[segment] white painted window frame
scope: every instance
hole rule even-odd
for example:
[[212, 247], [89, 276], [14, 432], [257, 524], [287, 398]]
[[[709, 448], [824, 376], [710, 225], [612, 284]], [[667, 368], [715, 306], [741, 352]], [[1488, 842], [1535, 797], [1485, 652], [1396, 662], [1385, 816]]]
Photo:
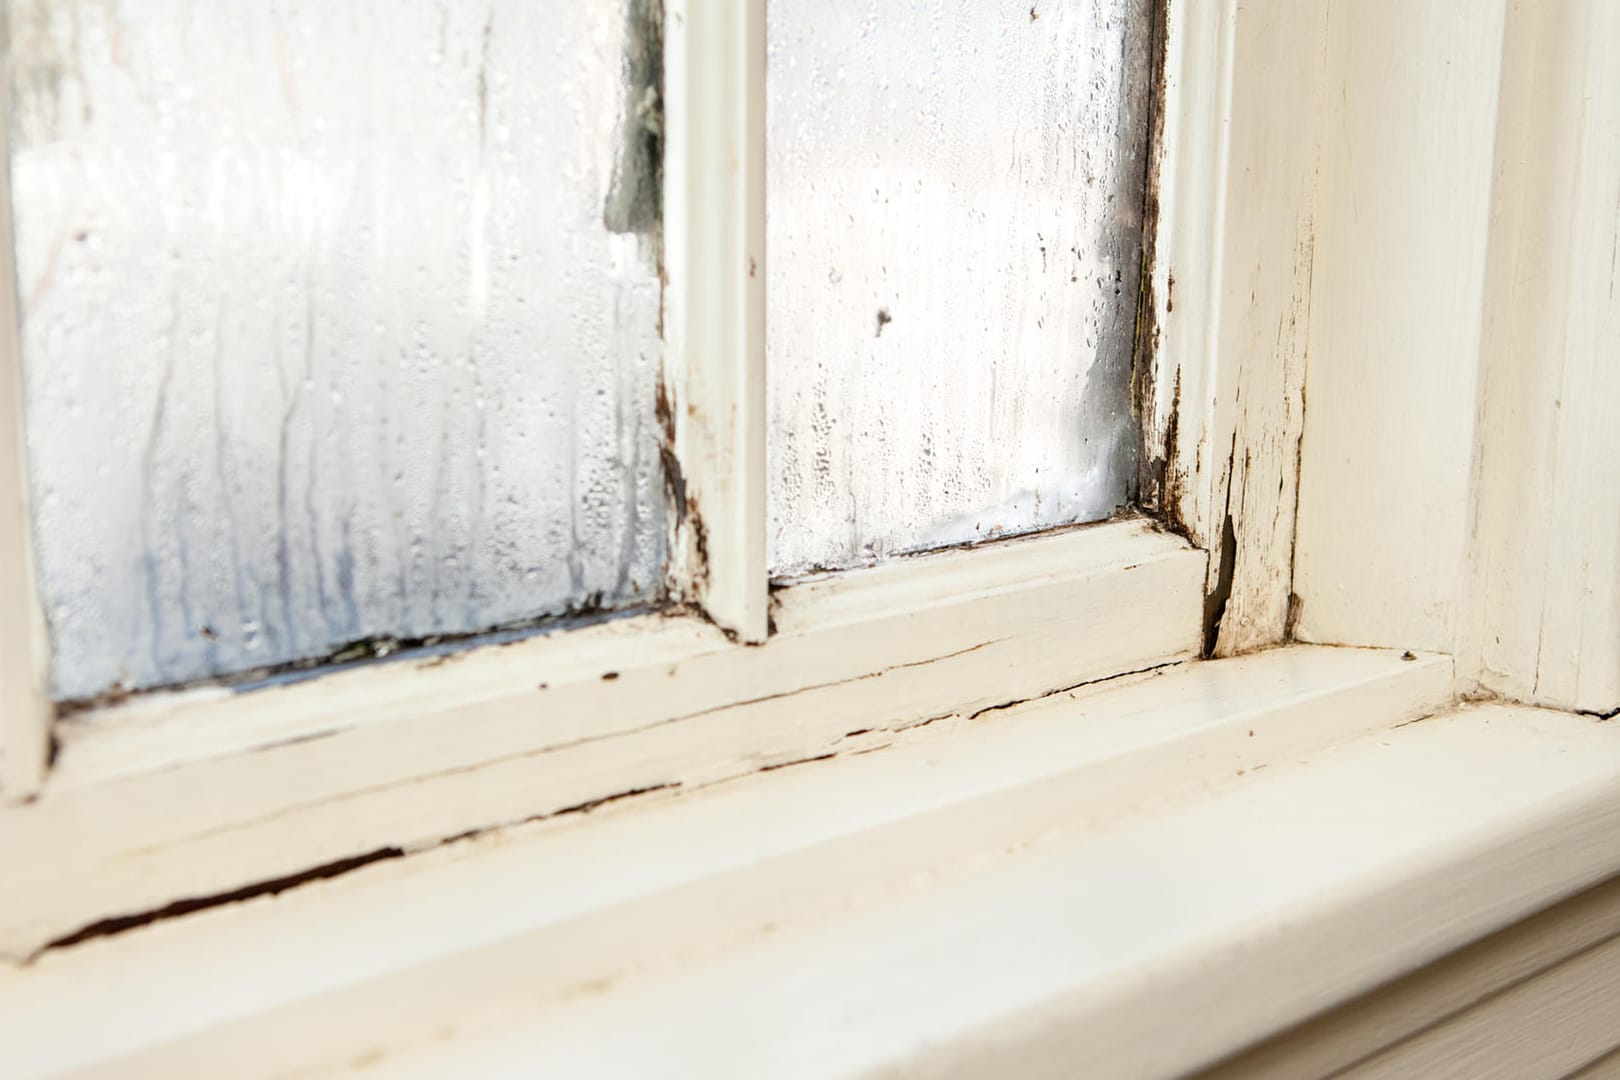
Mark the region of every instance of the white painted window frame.
[[[1534, 914], [1620, 872], [1620, 728], [1578, 711], [1612, 711], [1620, 664], [1601, 628], [1620, 612], [1620, 575], [1602, 576], [1620, 457], [1580, 453], [1620, 388], [1620, 365], [1603, 364], [1615, 314], [1591, 207], [1620, 184], [1620, 139], [1601, 142], [1585, 119], [1620, 86], [1603, 46], [1620, 38], [1620, 7], [1608, 4], [1172, 0], [1169, 9], [1145, 437], [1166, 478], [1144, 497], [1186, 537], [1129, 521], [924, 558], [780, 590], [766, 643], [747, 646], [750, 593], [698, 579], [695, 537], [676, 554], [700, 616], [631, 618], [411, 670], [375, 666], [236, 701], [216, 725], [225, 691], [143, 699], [61, 731], [58, 758], [34, 801], [0, 811], [0, 944], [16, 956], [93, 921], [258, 882], [672, 783], [736, 780], [696, 798], [661, 796], [421, 851], [329, 882], [55, 950], [0, 976], [8, 1036], [37, 1075], [216, 1075], [249, 1054], [264, 1073], [321, 1060], [364, 1075], [385, 1055], [425, 1076], [546, 1059], [597, 1030], [605, 1050], [707, 1075], [702, 1052], [677, 1061], [662, 1048], [728, 1049], [739, 1033], [778, 1047], [820, 1022], [848, 1061], [922, 1075], [1071, 1075], [1082, 1053], [1104, 1074], [1167, 1075], [1198, 1067]], [[760, 0], [671, 3], [671, 97], [699, 70], [728, 86], [756, 85], [740, 60], [759, 33]], [[711, 265], [708, 351], [734, 359], [725, 392], [683, 370], [687, 404], [747, 399], [751, 286], [737, 271], [744, 227]], [[740, 491], [759, 482], [718, 449], [758, 435], [675, 427], [687, 482]], [[762, 964], [798, 951], [827, 959], [779, 999], [758, 992]], [[1057, 959], [1024, 979], [961, 977], [987, 952]], [[1053, 688], [1192, 654], [1253, 652], [1059, 694]], [[6, 650], [7, 758], [13, 702], [38, 702], [37, 671]], [[1514, 962], [1532, 971], [1592, 943], [1555, 920], [1564, 943]], [[1457, 998], [1487, 1002], [1511, 975], [1490, 964]], [[676, 138], [671, 173], [702, 132], [752, 130], [734, 115]], [[1494, 692], [1539, 704], [1456, 708], [1457, 690]], [[671, 291], [706, 279], [692, 247], [671, 265]], [[885, 888], [897, 897], [886, 912], [843, 918]], [[1342, 1065], [1406, 1033], [1379, 1026]], [[975, 887], [952, 888], [953, 860], [974, 860]], [[29, 640], [30, 624], [8, 609], [5, 643]], [[720, 542], [759, 552], [742, 520]], [[1518, 498], [1540, 475], [1554, 476], [1529, 509]], [[811, 920], [808, 939], [777, 932], [782, 920]], [[1291, 638], [1379, 649], [1269, 646]], [[749, 155], [720, 183], [747, 184]], [[1389, 273], [1416, 266], [1419, 290]]]
[[[18, 957], [97, 923], [565, 810], [651, 788], [691, 785], [826, 753], [848, 732], [991, 707], [1199, 654], [1204, 642], [1205, 553], [1144, 517], [917, 558], [771, 590], [765, 561], [764, 302], [764, 0], [674, 0], [666, 5], [666, 340], [663, 421], [685, 495], [671, 550], [671, 610], [438, 658], [334, 671], [305, 682], [239, 694], [221, 687], [146, 693], [57, 721], [45, 686], [46, 648], [31, 572], [15, 309], [4, 312], [3, 476], [0, 567], [15, 598], [0, 617], [0, 865], [0, 952]], [[1147, 454], [1195, 505], [1176, 512], [1196, 541], [1226, 479], [1184, 450], [1193, 432], [1224, 423], [1244, 373], [1219, 371], [1201, 338], [1144, 354]], [[1211, 248], [1217, 188], [1177, 150], [1162, 187], [1147, 326], [1163, 328], [1171, 314], [1165, 250]], [[1155, 102], [1157, 159], [1189, 124], [1180, 101], [1206, 101], [1222, 70], [1195, 36], [1211, 32], [1201, 1], [1171, 6], [1169, 89]], [[1282, 639], [1281, 617], [1246, 632], [1243, 649]], [[1202, 410], [1166, 395], [1178, 382], [1208, 395]], [[1163, 492], [1151, 487], [1143, 502], [1154, 511]]]

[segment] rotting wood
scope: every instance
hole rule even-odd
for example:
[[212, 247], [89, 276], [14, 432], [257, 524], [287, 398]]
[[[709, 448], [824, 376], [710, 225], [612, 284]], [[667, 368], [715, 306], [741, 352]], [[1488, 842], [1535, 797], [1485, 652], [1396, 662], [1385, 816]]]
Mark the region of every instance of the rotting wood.
[[758, 643], [767, 637], [768, 576], [765, 563], [764, 280], [757, 267], [764, 265], [764, 0], [664, 0], [664, 241], [669, 279], [664, 292], [666, 344], [659, 411], [671, 521], [669, 590], [739, 642]]
[[384, 860], [405, 857], [406, 852], [397, 848], [387, 848], [357, 856], [353, 856], [294, 874], [251, 884], [225, 893], [177, 900], [153, 910], [104, 918], [54, 940], [20, 962], [26, 966], [46, 951], [73, 947], [95, 939], [114, 935], [165, 920], [177, 918], [223, 905], [266, 896], [272, 896], [318, 881], [328, 881]]
[[780, 591], [776, 635], [763, 646], [739, 649], [704, 621], [657, 615], [618, 619], [563, 634], [469, 652], [453, 665], [362, 669], [238, 696], [216, 689], [128, 703], [65, 726], [63, 752], [46, 793], [24, 813], [0, 810], [0, 862], [16, 870], [0, 882], [0, 944], [15, 955], [103, 917], [156, 909], [177, 899], [220, 893], [380, 848], [414, 849], [458, 834], [551, 813], [618, 793], [676, 781], [688, 787], [834, 749], [847, 731], [893, 727], [1027, 697], [1199, 652], [1198, 593], [1206, 558], [1139, 519], [876, 567]]
[[[1175, 447], [1176, 421], [1173, 407], [1170, 419], [1162, 430], [1162, 442], [1154, 437], [1155, 431], [1148, 421], [1153, 409], [1155, 379], [1160, 369], [1159, 347], [1163, 331], [1156, 295], [1155, 272], [1161, 226], [1160, 191], [1165, 149], [1165, 115], [1168, 91], [1167, 76], [1169, 19], [1168, 0], [1154, 0], [1149, 9], [1149, 46], [1151, 82], [1147, 98], [1147, 160], [1141, 207], [1141, 252], [1132, 363], [1132, 402], [1142, 426], [1143, 451], [1139, 458], [1138, 503], [1150, 512], [1164, 514], [1167, 525], [1178, 527], [1174, 514], [1164, 497], [1171, 457]], [[1172, 310], [1170, 296], [1174, 278], [1170, 275], [1165, 292], [1165, 314]]]
[[[251, 1066], [264, 1073], [295, 1071], [299, 1061], [342, 1060], [516, 1000], [533, 1004], [617, 977], [627, 957], [637, 970], [689, 964], [777, 926], [848, 910], [847, 898], [880, 897], [916, 881], [932, 896], [951, 867], [979, 852], [994, 860], [1058, 831], [1101, 833], [1183, 796], [1201, 801], [1235, 769], [1307, 757], [1448, 696], [1450, 663], [1434, 656], [1417, 665], [1361, 649], [1299, 649], [1209, 664], [1036, 702], [986, 723], [954, 725], [896, 745], [905, 760], [876, 755], [781, 771], [652, 807], [628, 799], [598, 818], [582, 815], [380, 864], [341, 879], [46, 954], [33, 969], [0, 982], [0, 1007], [13, 1059], [64, 1074], [98, 1061], [127, 1075], [218, 1074], [187, 1055], [219, 1038], [238, 1054], [270, 1031], [284, 1032]], [[144, 971], [155, 958], [141, 994], [85, 1039], [47, 1041], [36, 1035], [49, 1016], [99, 1015], [96, 1003], [121, 991], [85, 974], [104, 964]], [[254, 979], [214, 983], [200, 972], [241, 962], [229, 941], [265, 944]], [[288, 1029], [283, 1022], [301, 1017], [316, 1027]]]
[[[756, 775], [848, 756], [862, 756], [899, 745], [894, 739], [951, 718], [976, 721], [986, 714], [1019, 708], [1048, 699], [1125, 682], [1138, 676], [1163, 674], [1186, 662], [1178, 660], [1090, 680], [966, 713], [958, 711], [853, 730], [836, 737], [825, 751], [768, 763], [703, 782], [684, 784], [681, 780], [650, 784], [596, 797], [552, 811], [487, 825], [406, 849], [390, 847], [205, 896], [182, 898], [152, 909], [105, 917], [56, 938], [12, 962], [29, 965], [45, 953], [159, 922], [332, 879], [387, 859], [411, 856], [504, 830], [589, 813], [602, 807], [649, 795], [695, 792]], [[595, 741], [589, 738], [549, 749], [557, 751]], [[738, 704], [756, 705], [772, 699], [764, 698]], [[958, 656], [985, 646], [981, 645], [958, 651]], [[880, 671], [859, 678], [879, 677], [885, 672]], [[693, 717], [677, 717], [654, 726]]]
[[[1278, 13], [1239, 6], [1228, 15], [1217, 5], [1171, 5], [1167, 18], [1160, 219], [1155, 231], [1153, 334], [1142, 336], [1155, 350], [1151, 378], [1138, 385], [1146, 441], [1143, 498], [1167, 523], [1211, 555], [1205, 587], [1208, 655], [1234, 655], [1287, 640], [1307, 341], [1313, 280], [1319, 100], [1327, 23], [1325, 2], [1309, 0]], [[1275, 258], [1277, 251], [1294, 252], [1293, 260]]]
[[[864, 740], [848, 748], [840, 745], [863, 736], [900, 736], [948, 719], [976, 720], [989, 713], [1013, 709], [1049, 698], [1104, 686], [1146, 674], [1161, 674], [1186, 661], [1174, 661], [1065, 686], [1040, 694], [979, 709], [970, 713], [950, 712], [921, 719], [854, 730], [837, 737], [827, 751], [761, 765], [752, 770], [689, 786], [677, 781], [647, 785], [596, 797], [554, 811], [486, 826], [406, 850], [391, 847], [207, 896], [179, 899], [154, 909], [103, 918], [52, 940], [16, 962], [27, 965], [50, 950], [72, 947], [99, 938], [216, 907], [268, 895], [275, 895], [307, 884], [330, 880], [384, 859], [405, 857], [514, 827], [593, 812], [603, 806], [651, 794], [699, 790], [759, 774], [892, 748], [896, 742]], [[977, 650], [981, 645], [962, 650], [956, 655]], [[882, 676], [882, 670], [861, 678]], [[759, 704], [765, 698], [740, 704]]]

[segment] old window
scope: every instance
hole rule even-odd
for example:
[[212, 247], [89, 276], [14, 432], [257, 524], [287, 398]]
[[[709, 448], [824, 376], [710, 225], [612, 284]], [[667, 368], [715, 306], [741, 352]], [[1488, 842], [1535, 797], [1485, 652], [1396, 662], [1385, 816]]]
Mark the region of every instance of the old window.
[[[296, 2], [248, 14], [39, 1], [10, 7], [10, 147], [25, 457], [31, 516], [7, 522], [7, 543], [38, 551], [5, 567], [38, 601], [47, 640], [34, 643], [28, 604], [11, 613], [0, 689], [6, 795], [19, 800], [9, 843], [51, 846], [80, 821], [68, 860], [15, 857], [0, 945], [35, 947], [117, 908], [125, 912], [640, 791], [816, 756], [850, 732], [987, 707], [1197, 652], [1205, 556], [1181, 539], [1134, 520], [984, 548], [979, 542], [1119, 516], [1168, 444], [1140, 418], [1144, 365], [1151, 88], [1160, 28], [1144, 0], [931, 4], [881, 11], [841, 4], [697, 2], [600, 0], [565, 8], [412, 2], [396, 10]], [[359, 812], [357, 800], [409, 798], [409, 814]], [[245, 859], [196, 858], [226, 837]], [[291, 829], [287, 845], [246, 832]]]
[[660, 358], [657, 238], [632, 235], [623, 201], [626, 138], [639, 139], [639, 99], [624, 62], [631, 3], [407, 5], [397, 11], [299, 2], [249, 12], [175, 5], [20, 4], [11, 6], [12, 168], [28, 441], [41, 595], [51, 633], [53, 694], [69, 700], [324, 657], [360, 641], [464, 634], [568, 610], [639, 604], [657, 597], [663, 572], [662, 487], [654, 407]]

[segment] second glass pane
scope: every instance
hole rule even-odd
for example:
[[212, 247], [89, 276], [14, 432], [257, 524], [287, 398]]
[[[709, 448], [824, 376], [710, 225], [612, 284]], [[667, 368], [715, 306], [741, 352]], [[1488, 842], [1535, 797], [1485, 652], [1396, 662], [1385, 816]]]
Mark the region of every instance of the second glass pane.
[[772, 0], [768, 18], [768, 291], [770, 563], [776, 577], [1109, 516], [1135, 496], [1139, 433], [1130, 398], [1147, 139], [1150, 23], [1146, 0], [986, 3], [969, 0], [881, 4], [852, 0]]

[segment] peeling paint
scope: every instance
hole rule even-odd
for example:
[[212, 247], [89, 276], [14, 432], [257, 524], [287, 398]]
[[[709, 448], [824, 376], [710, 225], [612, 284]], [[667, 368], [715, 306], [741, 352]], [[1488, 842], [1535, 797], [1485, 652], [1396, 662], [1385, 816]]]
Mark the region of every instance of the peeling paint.
[[1151, 5], [1149, 49], [1152, 75], [1148, 97], [1148, 159], [1142, 195], [1141, 265], [1132, 369], [1132, 401], [1140, 420], [1144, 445], [1139, 458], [1138, 499], [1144, 509], [1162, 514], [1167, 525], [1185, 535], [1184, 525], [1174, 516], [1177, 500], [1169, 497], [1171, 462], [1175, 455], [1180, 401], [1180, 371], [1176, 373], [1174, 404], [1164, 428], [1162, 445], [1150, 445], [1148, 420], [1153, 414], [1162, 333], [1154, 280], [1161, 212], [1160, 197], [1164, 159], [1164, 116], [1167, 91], [1168, 27], [1168, 0], [1159, 0]]
[[[417, 844], [382, 847], [305, 870], [205, 896], [184, 898], [142, 911], [102, 919], [53, 939], [30, 955], [16, 959], [26, 966], [45, 952], [73, 947], [149, 925], [256, 898], [278, 895], [310, 883], [329, 881], [382, 861], [414, 857], [504, 830], [589, 814], [609, 804], [624, 803], [661, 793], [673, 797], [775, 771], [869, 754], [900, 745], [902, 734], [949, 720], [974, 721], [988, 714], [1136, 676], [1162, 674], [1181, 662], [1169, 661], [1113, 675], [1083, 681], [965, 713], [953, 711], [921, 718], [855, 729], [832, 738], [797, 758], [765, 764], [738, 759], [734, 772], [690, 784], [678, 778], [636, 786], [514, 819], [504, 820]], [[997, 644], [997, 638], [935, 657], [898, 664], [867, 674], [690, 714], [613, 735], [589, 736], [534, 752], [550, 753], [592, 742], [627, 736], [657, 726], [882, 675], [897, 670], [920, 667]], [[473, 769], [490, 767], [497, 762], [484, 762]]]

